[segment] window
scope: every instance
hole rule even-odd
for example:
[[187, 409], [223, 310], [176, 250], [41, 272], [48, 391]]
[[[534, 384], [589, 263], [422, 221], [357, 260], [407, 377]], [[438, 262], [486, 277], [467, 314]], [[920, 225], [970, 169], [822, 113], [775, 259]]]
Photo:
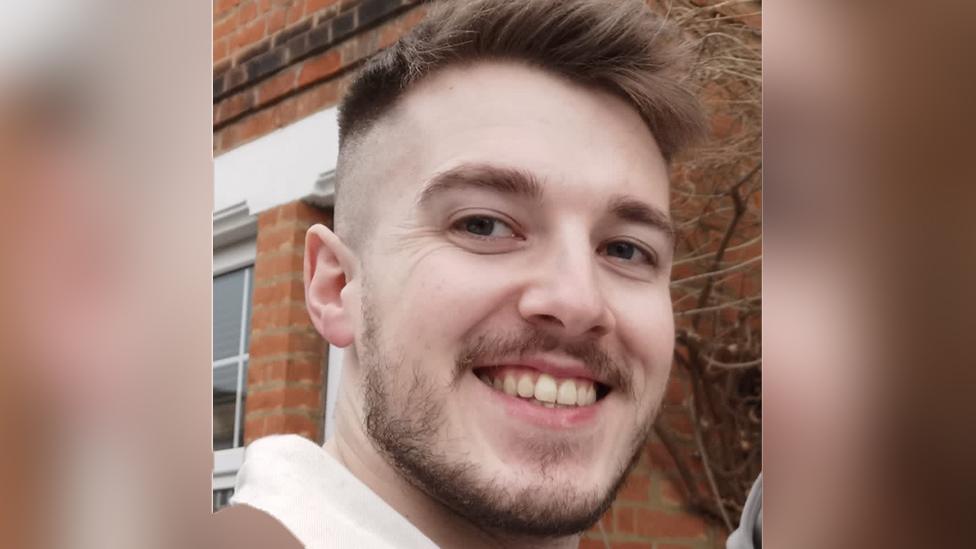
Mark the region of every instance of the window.
[[243, 445], [244, 435], [244, 406], [246, 399], [246, 379], [252, 291], [253, 265], [215, 276], [213, 280], [213, 445], [214, 451], [236, 448]]
[[213, 500], [212, 511], [215, 512], [228, 505], [231, 498], [234, 492], [234, 488], [225, 488], [221, 489], [217, 489], [213, 490]]
[[244, 424], [244, 412], [247, 396], [248, 349], [256, 251], [257, 222], [242, 202], [214, 213], [213, 254], [213, 346], [212, 369], [213, 395], [213, 434], [214, 462], [212, 484], [214, 512], [226, 505], [233, 494], [236, 475], [243, 461], [245, 433]]

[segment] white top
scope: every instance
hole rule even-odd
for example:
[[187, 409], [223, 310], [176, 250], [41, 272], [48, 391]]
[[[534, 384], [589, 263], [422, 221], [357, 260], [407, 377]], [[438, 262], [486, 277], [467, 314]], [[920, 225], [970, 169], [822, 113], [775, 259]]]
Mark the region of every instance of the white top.
[[308, 549], [330, 548], [437, 548], [435, 544], [316, 443], [296, 435], [275, 435], [256, 440], [247, 447], [243, 464], [238, 472], [235, 492], [230, 504], [245, 504], [265, 512], [279, 521]]

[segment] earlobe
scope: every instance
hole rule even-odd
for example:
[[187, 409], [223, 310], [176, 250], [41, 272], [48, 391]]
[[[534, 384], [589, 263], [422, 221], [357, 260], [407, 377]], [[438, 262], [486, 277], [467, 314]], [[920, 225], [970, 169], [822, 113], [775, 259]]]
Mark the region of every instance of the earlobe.
[[311, 227], [306, 234], [304, 268], [304, 283], [307, 310], [316, 329], [326, 340], [336, 347], [345, 347], [351, 344], [354, 338], [354, 326], [347, 307], [342, 300], [342, 291], [353, 268], [354, 256], [341, 240], [330, 229], [320, 224]]

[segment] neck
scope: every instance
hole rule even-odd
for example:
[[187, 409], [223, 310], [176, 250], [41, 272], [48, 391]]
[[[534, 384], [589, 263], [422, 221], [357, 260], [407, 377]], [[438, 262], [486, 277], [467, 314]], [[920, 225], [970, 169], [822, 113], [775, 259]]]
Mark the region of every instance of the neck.
[[[443, 547], [464, 547], [472, 549], [485, 549], [503, 547], [513, 547], [539, 549], [576, 549], [580, 537], [575, 535], [559, 538], [529, 538], [509, 535], [484, 529], [459, 515], [412, 484], [399, 473], [371, 443], [366, 432], [361, 400], [357, 397], [357, 388], [349, 375], [343, 375], [336, 410], [336, 427], [333, 438], [326, 442], [325, 449], [355, 476], [436, 544]], [[349, 374], [348, 363], [343, 367]]]

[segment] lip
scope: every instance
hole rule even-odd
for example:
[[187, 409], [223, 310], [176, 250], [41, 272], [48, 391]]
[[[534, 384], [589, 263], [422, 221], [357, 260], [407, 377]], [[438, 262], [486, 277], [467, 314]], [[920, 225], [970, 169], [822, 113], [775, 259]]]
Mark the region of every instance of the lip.
[[581, 407], [549, 408], [531, 403], [525, 399], [509, 395], [486, 385], [471, 372], [469, 372], [474, 382], [484, 391], [489, 402], [495, 402], [499, 404], [507, 415], [517, 421], [550, 430], [578, 429], [588, 425], [595, 424], [605, 404], [605, 398], [590, 405]]

